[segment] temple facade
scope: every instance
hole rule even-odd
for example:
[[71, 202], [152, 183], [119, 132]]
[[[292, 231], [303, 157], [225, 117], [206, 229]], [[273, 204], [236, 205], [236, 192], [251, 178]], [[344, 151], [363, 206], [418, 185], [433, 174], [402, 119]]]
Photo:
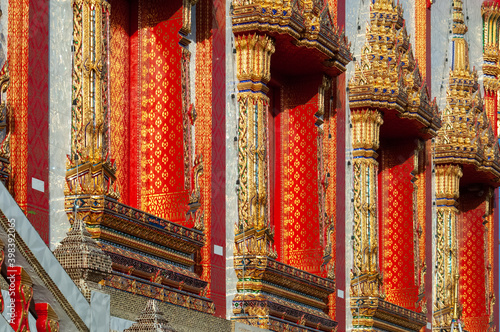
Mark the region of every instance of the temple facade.
[[1, 268], [0, 325], [4, 331], [288, 331], [292, 332], [445, 331], [495, 332], [499, 327], [499, 224], [500, 148], [499, 143], [500, 1], [428, 0], [29, 0], [0, 0], [0, 260]]

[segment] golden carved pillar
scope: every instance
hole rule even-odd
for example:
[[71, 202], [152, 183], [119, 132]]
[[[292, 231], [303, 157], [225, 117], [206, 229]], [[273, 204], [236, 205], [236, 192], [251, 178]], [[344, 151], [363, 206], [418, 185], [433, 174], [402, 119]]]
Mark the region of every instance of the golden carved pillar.
[[437, 210], [436, 231], [436, 250], [435, 254], [436, 266], [435, 274], [436, 274], [434, 301], [434, 321], [433, 328], [438, 331], [442, 328], [450, 328], [453, 311], [453, 298], [456, 280], [455, 277], [458, 273], [458, 218], [457, 200], [459, 197], [459, 184], [463, 173], [460, 165], [454, 165], [446, 164], [435, 166], [435, 173], [436, 197]]
[[[266, 257], [277, 258], [276, 252], [273, 248], [273, 231], [268, 219], [268, 160], [267, 117], [269, 102], [269, 98], [266, 94], [268, 90], [266, 84], [270, 79], [270, 64], [271, 56], [275, 50], [274, 40], [265, 35], [251, 34], [242, 34], [235, 37], [237, 64], [239, 117], [238, 128], [238, 218], [235, 231], [235, 243], [234, 264], [238, 278], [237, 289], [238, 293], [233, 303], [260, 300], [259, 294], [262, 287], [262, 275], [261, 270], [266, 267]], [[268, 309], [264, 307], [257, 308], [251, 307], [246, 309], [244, 303], [241, 307], [233, 306], [233, 310], [236, 315], [246, 314], [253, 317], [267, 321]], [[267, 322], [262, 327], [267, 328]]]
[[[268, 215], [268, 164], [267, 115], [269, 103], [269, 99], [266, 94], [268, 90], [266, 84], [270, 79], [270, 59], [275, 50], [274, 41], [265, 35], [249, 34], [236, 36], [238, 90], [239, 115], [238, 136], [238, 173], [239, 177], [238, 204], [239, 218], [236, 231], [237, 239], [254, 239], [252, 243], [236, 241], [238, 254], [251, 253], [262, 255], [271, 255], [272, 236]], [[267, 232], [267, 236], [248, 236], [249, 232], [262, 234]]]
[[[110, 4], [104, 0], [73, 0], [73, 61], [72, 84], [71, 137], [71, 153], [68, 157], [65, 190], [67, 210], [73, 208], [75, 197], [83, 195], [108, 195], [117, 199], [119, 195], [115, 190], [114, 185], [116, 169], [112, 160], [109, 141], [109, 93], [108, 89], [109, 25]], [[71, 222], [73, 217], [69, 213]]]
[[378, 173], [377, 150], [379, 146], [379, 139], [380, 127], [383, 122], [381, 112], [377, 110], [368, 109], [351, 111], [352, 129], [354, 188], [354, 219], [353, 223], [354, 237], [353, 241], [354, 259], [351, 279], [351, 307], [354, 311], [358, 297], [373, 296], [380, 297], [380, 280], [378, 264], [378, 226], [377, 203], [377, 177]]
[[498, 135], [498, 124], [498, 115], [497, 92], [499, 87], [498, 76], [500, 72], [499, 65], [499, 30], [498, 26], [500, 17], [500, 7], [497, 3], [491, 2], [484, 2], [481, 9], [483, 20], [483, 66], [482, 66], [484, 77], [484, 106], [488, 117], [494, 129], [494, 133]]

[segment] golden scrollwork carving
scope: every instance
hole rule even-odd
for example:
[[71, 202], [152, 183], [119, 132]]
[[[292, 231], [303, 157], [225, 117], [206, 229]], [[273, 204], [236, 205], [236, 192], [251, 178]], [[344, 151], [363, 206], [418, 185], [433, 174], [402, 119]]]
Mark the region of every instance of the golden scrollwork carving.
[[269, 99], [265, 94], [268, 90], [266, 84], [270, 78], [270, 59], [275, 49], [273, 40], [265, 35], [249, 34], [236, 36], [237, 64], [237, 77], [240, 82], [238, 86], [239, 92], [238, 96], [239, 108], [238, 147], [239, 189], [238, 188], [239, 218], [236, 234], [251, 228], [261, 229], [268, 228], [267, 201], [267, 179], [268, 175], [267, 144], [267, 114]]
[[106, 195], [118, 199], [119, 195], [115, 185], [115, 179], [116, 166], [111, 158], [111, 153], [109, 143], [109, 113], [110, 109], [108, 97], [108, 65], [109, 47], [108, 43], [110, 6], [108, 2], [103, 0], [73, 0], [73, 46], [72, 101], [71, 153], [68, 157], [65, 192], [66, 197], [81, 194]]
[[354, 259], [351, 280], [351, 294], [354, 302], [365, 296], [383, 296], [381, 289], [382, 280], [378, 269], [378, 226], [377, 203], [377, 182], [378, 166], [376, 150], [379, 146], [380, 127], [383, 123], [382, 114], [377, 110], [368, 109], [351, 111], [353, 155], [353, 176], [354, 198], [353, 243]]
[[462, 170], [460, 165], [437, 165], [435, 169], [436, 197], [437, 208], [436, 231], [436, 245], [435, 254], [436, 259], [435, 280], [436, 284], [434, 298], [434, 325], [437, 327], [449, 327], [451, 323], [452, 296], [453, 294], [454, 277], [458, 272], [458, 231], [457, 218], [458, 210], [456, 206], [459, 195], [459, 188], [460, 180], [463, 175]]

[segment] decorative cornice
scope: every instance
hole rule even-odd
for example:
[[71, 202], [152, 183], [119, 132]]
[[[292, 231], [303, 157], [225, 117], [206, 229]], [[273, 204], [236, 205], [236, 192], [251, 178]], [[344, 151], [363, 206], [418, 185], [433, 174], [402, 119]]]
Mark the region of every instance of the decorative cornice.
[[76, 196], [68, 196], [66, 200], [65, 207], [66, 212], [71, 223], [73, 223], [75, 214], [74, 208], [77, 204], [77, 215], [81, 215], [88, 226], [95, 227], [101, 225], [124, 232], [125, 230], [133, 236], [137, 236], [141, 232], [146, 236], [150, 235], [150, 240], [161, 237], [161, 241], [162, 245], [190, 254], [201, 248], [205, 241], [205, 235], [201, 231], [185, 227], [118, 202], [106, 196], [80, 195]]
[[309, 326], [317, 326], [314, 330], [331, 331], [337, 324], [326, 313], [328, 309], [328, 298], [335, 290], [335, 281], [320, 277], [283, 263], [279, 262], [274, 259], [264, 256], [244, 255], [246, 256], [235, 256], [234, 264], [238, 279], [237, 287], [238, 293], [233, 302], [233, 312], [236, 316], [235, 320], [248, 322], [255, 316], [268, 320], [273, 316], [292, 323]]
[[365, 326], [367, 330], [360, 331], [373, 331], [373, 329], [398, 332], [409, 331], [420, 331], [425, 326], [426, 322], [425, 314], [416, 312], [396, 305], [386, 301], [378, 297], [353, 297], [351, 300], [351, 310], [353, 314], [353, 325]]
[[115, 271], [114, 270], [105, 282], [106, 287], [157, 300], [162, 302], [166, 302], [186, 308], [210, 314], [215, 313], [215, 307], [213, 301], [205, 297], [204, 294], [200, 295], [189, 292], [181, 287], [174, 288], [163, 284]]
[[262, 32], [267, 31], [271, 33], [287, 34], [294, 38], [296, 45], [317, 49], [329, 59], [324, 62], [325, 67], [334, 67], [341, 72], [346, 71], [345, 67], [351, 60], [350, 46], [345, 35], [333, 22], [328, 6], [328, 2], [324, 0], [281, 0], [277, 1], [255, 0], [246, 1], [240, 0], [233, 0], [232, 4], [233, 8], [232, 19], [234, 33]]

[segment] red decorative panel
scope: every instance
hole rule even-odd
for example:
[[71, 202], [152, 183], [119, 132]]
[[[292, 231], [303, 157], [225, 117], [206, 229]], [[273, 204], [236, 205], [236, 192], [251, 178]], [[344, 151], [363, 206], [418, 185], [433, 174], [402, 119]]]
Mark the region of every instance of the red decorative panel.
[[[329, 211], [336, 216], [335, 221], [335, 244], [333, 253], [335, 258], [335, 267], [336, 283], [337, 289], [342, 291], [347, 292], [347, 288], [345, 278], [345, 266], [346, 262], [345, 251], [345, 229], [346, 225], [343, 221], [345, 220], [345, 205], [346, 193], [345, 189], [346, 151], [345, 141], [346, 119], [346, 96], [345, 92], [346, 80], [346, 74], [344, 73], [337, 78], [334, 86], [335, 114], [335, 119], [336, 135], [332, 135], [332, 139], [335, 139], [336, 150], [335, 156], [331, 153], [330, 159], [335, 158], [340, 162], [336, 163], [334, 171], [329, 172], [336, 181], [330, 185], [335, 186], [334, 197], [329, 197], [327, 191], [327, 201], [335, 200], [335, 210]], [[345, 297], [339, 297], [333, 294], [329, 301], [335, 301], [335, 307], [330, 309], [330, 314], [338, 323], [338, 330], [342, 331], [346, 329], [345, 315], [346, 309]], [[338, 20], [344, 21], [345, 12], [344, 11], [345, 1], [339, 0], [339, 15]]]
[[[202, 208], [204, 212], [205, 232], [207, 241], [201, 252], [202, 279], [210, 282], [212, 278], [211, 264], [212, 242], [212, 222], [211, 218], [212, 214], [211, 197], [212, 191], [211, 187], [212, 181], [212, 106], [213, 99], [212, 96], [213, 84], [212, 86], [213, 74], [212, 68], [213, 44], [213, 37], [212, 33], [213, 23], [213, 1], [205, 0], [200, 0], [196, 6], [196, 98], [195, 102], [197, 115], [195, 134], [196, 140], [196, 144], [195, 148], [196, 154], [202, 154], [204, 162], [204, 173], [201, 179]], [[207, 288], [209, 297], [211, 297], [211, 284]]]
[[334, 24], [335, 24], [339, 23], [337, 22], [338, 6], [337, 0], [328, 0], [327, 3], [328, 3], [332, 19]]
[[269, 172], [269, 193], [270, 197], [269, 212], [270, 223], [275, 227], [274, 245], [278, 255], [278, 260], [283, 261], [285, 244], [284, 246], [283, 210], [284, 206], [283, 184], [284, 182], [283, 176], [284, 172], [283, 157], [285, 151], [282, 142], [288, 141], [288, 130], [286, 129], [288, 124], [288, 112], [283, 112], [282, 103], [282, 98], [283, 88], [272, 86], [267, 94], [270, 99], [268, 119]]
[[12, 177], [14, 181], [14, 197], [21, 208], [26, 214], [27, 210], [27, 200], [28, 144], [28, 58], [29, 42], [28, 38], [29, 32], [29, 0], [9, 1], [8, 13], [9, 17], [8, 32], [9, 36], [8, 41], [8, 57], [11, 80], [8, 95], [8, 100], [15, 125], [11, 133], [11, 155]]
[[299, 82], [292, 82], [285, 86], [284, 108], [288, 116], [288, 126], [282, 130], [288, 132], [288, 139], [281, 142], [284, 147], [284, 157], [283, 192], [284, 198], [283, 217], [284, 215], [283, 226], [284, 253], [283, 262], [311, 273], [321, 274], [320, 267], [322, 262], [323, 248], [321, 248], [318, 202], [318, 196], [317, 129], [314, 115], [318, 109], [318, 90], [322, 77], [314, 77], [312, 78], [301, 78]]
[[140, 14], [139, 21], [140, 27], [139, 70], [140, 80], [138, 101], [141, 119], [140, 135], [141, 145], [140, 171], [141, 189], [141, 206], [143, 210], [172, 221], [181, 223], [185, 221], [185, 217], [187, 210], [188, 194], [184, 186], [184, 161], [182, 115], [182, 94], [180, 81], [182, 49], [178, 43], [180, 38], [178, 33], [182, 26], [182, 1], [171, 1], [149, 0], [140, 3]]
[[418, 297], [418, 290], [415, 279], [414, 216], [413, 208], [414, 202], [414, 189], [412, 181], [414, 168], [414, 145], [410, 142], [403, 142], [395, 146], [380, 145], [387, 147], [380, 150], [381, 160], [379, 182], [379, 209], [380, 217], [379, 221], [381, 242], [380, 247], [380, 268], [383, 273], [385, 290], [388, 301], [403, 307], [414, 310]]
[[427, 30], [427, 0], [416, 0], [415, 3], [415, 58], [418, 62], [420, 72], [424, 81], [427, 75]]
[[[49, 178], [49, 154], [48, 141], [49, 101], [48, 68], [49, 16], [48, 11], [49, 5], [47, 1], [39, 0], [30, 0], [29, 9], [29, 30], [28, 90], [28, 155], [27, 163], [28, 167], [27, 174], [27, 216], [30, 221], [46, 244], [49, 244], [49, 192], [48, 188]], [[31, 182], [33, 178], [44, 181], [44, 192], [32, 188]]]
[[[345, 160], [345, 154], [342, 159], [338, 159], [338, 148], [340, 144], [337, 140], [338, 135], [337, 128], [339, 119], [344, 111], [340, 105], [336, 91], [338, 84], [343, 82], [339, 80], [333, 84], [331, 94], [336, 97], [337, 104], [329, 106], [325, 113], [324, 136], [324, 143], [323, 150], [326, 169], [325, 174], [327, 178], [328, 184], [326, 192], [326, 213], [330, 218], [330, 222], [333, 223], [334, 231], [330, 239], [332, 245], [331, 260], [330, 264], [335, 265], [336, 278], [338, 278], [337, 271], [343, 269], [342, 264], [337, 270], [337, 248], [336, 244], [337, 234], [337, 220], [344, 220], [338, 218], [337, 211], [338, 199], [337, 194], [338, 192], [337, 183], [341, 176], [345, 176], [345, 173], [338, 174], [338, 164], [337, 160]], [[335, 321], [336, 315], [336, 294], [334, 293], [330, 296], [329, 303], [329, 309], [330, 315]], [[328, 234], [326, 234], [325, 240], [328, 241]], [[343, 164], [341, 161], [339, 164]], [[340, 191], [344, 191], [342, 188]]]
[[[18, 0], [9, 2], [9, 18], [7, 59], [8, 57], [11, 81], [8, 93], [8, 101], [10, 105], [13, 122], [11, 134], [11, 154], [12, 176], [14, 184], [14, 197], [44, 241], [48, 244], [49, 238], [48, 169], [49, 165], [48, 150], [48, 2], [39, 0]], [[33, 178], [44, 182], [44, 190], [40, 191], [32, 189], [31, 183]]]
[[116, 174], [118, 191], [121, 195], [120, 200], [125, 204], [131, 204], [129, 197], [130, 190], [129, 183], [131, 174], [129, 172], [130, 154], [129, 147], [131, 135], [129, 126], [130, 120], [130, 55], [129, 37], [130, 29], [130, 15], [129, 2], [125, 0], [110, 0], [111, 8], [110, 24], [111, 38], [110, 45], [111, 49], [110, 56], [110, 75], [111, 79], [110, 90], [110, 94], [111, 112], [110, 116], [111, 144], [111, 153], [116, 162], [117, 168]]
[[[212, 245], [218, 245], [225, 248], [226, 237], [225, 200], [225, 174], [226, 160], [225, 156], [226, 142], [225, 111], [226, 86], [225, 67], [225, 15], [225, 0], [215, 0], [213, 3], [213, 10], [214, 16], [213, 25], [213, 44], [212, 55], [213, 53], [212, 82], [213, 86], [212, 93], [212, 139], [211, 150], [212, 160], [211, 167], [212, 171], [211, 180], [211, 229]], [[215, 315], [222, 318], [226, 318], [226, 258], [224, 249], [222, 256], [215, 254], [212, 250], [211, 257], [211, 298], [214, 302], [216, 310]]]
[[[499, 202], [499, 190], [497, 187], [494, 191], [493, 202], [494, 202], [493, 209], [493, 218], [494, 222], [490, 229], [492, 229], [492, 239], [490, 245], [492, 252], [492, 257], [491, 266], [494, 278], [492, 285], [491, 291], [494, 292], [496, 298], [498, 299], [500, 295], [499, 282], [499, 275], [493, 271], [498, 271], [499, 253], [499, 247], [497, 244], [496, 239], [500, 239], [499, 216], [499, 211], [497, 202]], [[493, 314], [493, 320], [495, 328], [497, 328], [497, 330], [500, 325], [499, 320], [499, 301], [497, 300], [493, 306], [493, 308], [489, 307]]]
[[460, 209], [460, 285], [460, 299], [463, 306], [462, 318], [464, 322], [465, 329], [471, 332], [487, 331], [489, 319], [487, 304], [486, 279], [486, 264], [485, 227], [483, 224], [483, 217], [486, 213], [486, 204], [484, 194], [482, 197], [480, 191], [474, 192], [466, 192], [462, 189], [460, 200], [461, 204]]

